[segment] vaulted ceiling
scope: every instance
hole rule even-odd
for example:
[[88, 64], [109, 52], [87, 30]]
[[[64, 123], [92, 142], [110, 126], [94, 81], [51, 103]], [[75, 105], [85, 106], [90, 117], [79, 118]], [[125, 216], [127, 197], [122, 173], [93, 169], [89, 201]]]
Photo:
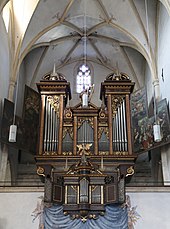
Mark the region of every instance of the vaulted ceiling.
[[[156, 0], [39, 0], [13, 0], [12, 9], [13, 21], [10, 22], [15, 24], [15, 34], [12, 35], [13, 42], [15, 43], [14, 52], [14, 61], [13, 66], [15, 66], [13, 77], [15, 78], [19, 69], [20, 65], [24, 59], [32, 62], [33, 69], [31, 77], [29, 81], [31, 86], [38, 81], [43, 74], [52, 70], [53, 63], [55, 62], [57, 71], [62, 71], [62, 69], [68, 65], [77, 63], [85, 58], [90, 62], [107, 70], [108, 73], [117, 69], [130, 75], [132, 79], [136, 82], [137, 87], [141, 87], [144, 82], [144, 75], [146, 64], [148, 64], [153, 78], [157, 78], [156, 71], [157, 37], [158, 5], [163, 3], [168, 13], [170, 10], [170, 0], [164, 0], [160, 1]], [[1, 0], [1, 9], [9, 1]]]

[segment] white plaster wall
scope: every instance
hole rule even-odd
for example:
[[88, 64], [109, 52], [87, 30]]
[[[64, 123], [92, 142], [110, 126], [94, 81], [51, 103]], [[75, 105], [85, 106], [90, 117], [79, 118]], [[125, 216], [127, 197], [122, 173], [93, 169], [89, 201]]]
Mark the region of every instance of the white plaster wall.
[[8, 94], [9, 76], [9, 52], [8, 43], [8, 39], [4, 24], [1, 14], [0, 16], [0, 105], [0, 115], [1, 115], [3, 104], [3, 100], [6, 96], [7, 99]]
[[25, 68], [24, 61], [23, 61], [20, 67], [20, 69], [18, 75], [18, 80], [17, 84], [18, 82], [17, 94], [15, 98], [16, 100], [17, 98], [16, 106], [17, 104], [16, 109], [16, 114], [21, 117], [22, 117], [23, 106], [24, 98], [25, 86], [26, 82], [25, 73]]
[[[2, 117], [3, 108], [3, 104], [4, 98], [7, 98], [8, 96], [9, 75], [9, 54], [8, 39], [7, 34], [5, 28], [4, 21], [3, 23], [2, 15], [0, 15], [0, 121]], [[2, 156], [1, 147], [1, 143], [0, 145], [0, 161], [2, 161]], [[0, 132], [1, 130], [1, 121], [0, 123]], [[1, 165], [0, 167], [1, 169]]]
[[[29, 86], [34, 87], [34, 89], [37, 89], [36, 86], [37, 81], [35, 80], [33, 80], [34, 74], [38, 65], [39, 62], [42, 54], [44, 50], [44, 48], [37, 48], [33, 50], [25, 57], [24, 61], [25, 69], [25, 76], [26, 84]], [[48, 70], [41, 75], [41, 72], [40, 74], [39, 78], [40, 80], [42, 76], [49, 71], [49, 69], [47, 69]], [[44, 70], [44, 67], [41, 63], [40, 66], [38, 67], [40, 67], [39, 71], [42, 72], [41, 71], [42, 67]], [[51, 70], [53, 69], [50, 69], [50, 71]], [[52, 66], [50, 67], [52, 68]], [[48, 61], [47, 62], [48, 64]]]
[[152, 76], [148, 65], [146, 62], [145, 71], [145, 86], [147, 91], [147, 95], [148, 105], [148, 107], [154, 94], [153, 92], [154, 90], [153, 81]]
[[38, 229], [38, 225], [39, 221], [37, 219], [34, 223], [32, 222], [33, 218], [31, 215], [34, 210], [35, 210], [39, 197], [43, 195], [41, 192], [37, 192], [33, 193], [32, 192], [24, 193], [17, 193], [13, 192], [15, 193], [0, 193], [0, 229]]
[[[170, 98], [169, 88], [170, 82], [170, 38], [170, 17], [167, 12], [164, 6], [160, 3], [159, 21], [158, 26], [158, 74], [160, 82], [160, 86], [161, 96], [163, 98], [167, 98], [169, 102]], [[162, 74], [162, 69], [163, 67], [164, 81], [165, 82], [163, 82], [161, 74]]]
[[[136, 82], [135, 89], [136, 90], [144, 86], [145, 72], [145, 60], [143, 56], [138, 52], [135, 50], [131, 48], [125, 47], [127, 48], [124, 48], [126, 53], [127, 53], [129, 59], [131, 63], [132, 67], [130, 67], [129, 75], [132, 81], [136, 81], [136, 77], [137, 79], [139, 84], [138, 86]], [[125, 60], [126, 61], [127, 61], [126, 57]], [[127, 73], [129, 72], [124, 72]]]
[[127, 194], [130, 196], [131, 202], [131, 206], [133, 207], [137, 206], [136, 210], [137, 212], [141, 217], [137, 221], [134, 228], [137, 229], [169, 229], [170, 227], [170, 219], [169, 215], [170, 209], [170, 192], [165, 193], [165, 192], [156, 193], [154, 192], [145, 192], [131, 193], [131, 192]]
[[162, 165], [162, 169], [164, 180], [164, 185], [168, 185], [169, 187], [170, 183], [170, 149], [169, 145], [166, 145], [162, 147], [161, 150], [161, 155]]
[[[158, 72], [160, 87], [161, 98], [167, 98], [168, 103], [170, 100], [169, 86], [170, 86], [170, 35], [170, 17], [164, 6], [160, 3], [159, 4], [159, 11], [158, 32]], [[170, 163], [170, 146], [165, 146], [167, 147], [162, 148], [162, 153], [161, 158], [162, 156], [162, 167], [165, 184], [169, 185], [170, 183], [170, 173], [169, 169]], [[162, 76], [162, 68], [163, 70], [163, 79]]]
[[[134, 224], [134, 229], [170, 229], [170, 220], [169, 216], [170, 208], [170, 189], [162, 188], [152, 188], [152, 191], [146, 191], [147, 188], [136, 188], [135, 187], [136, 191], [128, 189], [126, 194], [130, 196], [131, 204], [131, 209], [136, 206], [136, 211], [140, 216], [135, 225]], [[35, 209], [38, 201], [40, 201], [39, 197], [43, 196], [43, 192], [39, 191], [35, 192], [17, 192], [1, 193], [2, 188], [0, 191], [0, 229], [38, 229], [39, 220], [37, 219], [33, 224], [32, 220], [33, 218], [31, 215]]]

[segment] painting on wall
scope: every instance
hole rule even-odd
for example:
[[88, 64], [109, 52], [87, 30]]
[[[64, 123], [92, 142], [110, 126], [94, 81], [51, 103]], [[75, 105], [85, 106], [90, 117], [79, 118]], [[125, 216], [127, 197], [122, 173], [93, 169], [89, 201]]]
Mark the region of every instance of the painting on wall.
[[148, 116], [148, 111], [147, 98], [146, 89], [144, 88], [142, 88], [131, 95], [131, 114], [132, 120], [133, 138], [134, 152], [138, 152], [142, 150], [144, 147], [144, 138], [146, 137], [145, 134], [147, 126]]
[[9, 137], [9, 133], [10, 125], [14, 124], [13, 123], [14, 113], [14, 103], [6, 99], [4, 99], [4, 103], [3, 110], [1, 126], [1, 141], [5, 143], [9, 143], [8, 139]]
[[169, 142], [170, 140], [170, 124], [168, 108], [167, 100], [165, 99], [164, 99], [160, 101], [157, 106], [157, 117], [160, 124], [161, 129], [162, 141], [163, 142]]
[[26, 149], [25, 141], [24, 140], [25, 132], [26, 132], [24, 123], [22, 118], [18, 116], [15, 116], [15, 125], [17, 125], [17, 131], [16, 142], [16, 146], [20, 149]]
[[24, 100], [23, 111], [23, 119], [25, 130], [25, 135], [24, 140], [25, 144], [31, 153], [36, 153], [36, 150], [38, 138], [39, 117], [40, 101], [40, 94], [31, 88], [26, 85], [25, 88]]
[[131, 95], [131, 113], [133, 121], [135, 120], [136, 122], [141, 119], [143, 119], [143, 118], [148, 116], [148, 107], [147, 96], [146, 89], [144, 88], [141, 89], [135, 92]]
[[[25, 126], [22, 118], [16, 115], [15, 116], [15, 120], [14, 117], [14, 103], [6, 99], [4, 99], [4, 104], [2, 120], [1, 130], [1, 141], [7, 144], [11, 145], [20, 149], [26, 149], [25, 144], [24, 138], [26, 130], [25, 131]], [[17, 127], [17, 131], [16, 142], [9, 142], [9, 133], [10, 125], [13, 125], [11, 124], [15, 124]], [[13, 122], [14, 120], [14, 123]]]
[[[153, 126], [155, 122], [155, 116], [148, 117], [147, 106], [147, 101], [145, 95], [145, 90], [143, 89], [142, 88], [140, 93], [139, 91], [132, 96], [131, 106], [132, 108], [132, 118], [133, 140], [133, 151], [136, 153], [140, 153], [144, 151], [147, 151], [166, 144], [170, 142], [170, 123], [169, 118], [168, 107], [166, 99], [164, 99], [157, 103], [157, 119], [160, 125], [161, 129], [162, 141], [158, 142], [154, 142], [153, 130]], [[138, 99], [139, 97], [139, 101], [138, 103]]]

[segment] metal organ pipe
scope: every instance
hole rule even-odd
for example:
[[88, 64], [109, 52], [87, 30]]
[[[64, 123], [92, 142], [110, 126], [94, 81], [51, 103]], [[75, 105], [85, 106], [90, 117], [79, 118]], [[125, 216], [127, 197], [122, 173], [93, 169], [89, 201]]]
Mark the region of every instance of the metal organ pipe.
[[44, 122], [45, 120], [44, 127], [44, 152], [55, 152], [57, 151], [58, 135], [58, 126], [59, 122], [57, 113], [54, 108], [51, 104], [48, 98], [48, 96], [46, 96], [45, 103], [45, 117]]
[[47, 141], [48, 127], [47, 128], [48, 122], [48, 115], [47, 100], [47, 96], [45, 99], [45, 115], [44, 113], [45, 117], [45, 123], [44, 127], [45, 125], [44, 134], [44, 151], [47, 151]]
[[126, 118], [126, 112], [125, 103], [125, 99], [123, 99], [123, 100], [119, 106], [117, 108], [117, 112], [113, 118], [113, 151], [126, 151], [128, 150], [127, 143], [127, 135]]

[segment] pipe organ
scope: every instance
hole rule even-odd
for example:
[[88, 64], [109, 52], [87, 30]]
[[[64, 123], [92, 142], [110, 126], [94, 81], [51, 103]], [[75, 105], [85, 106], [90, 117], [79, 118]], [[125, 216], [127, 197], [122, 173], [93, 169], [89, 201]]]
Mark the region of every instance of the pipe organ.
[[129, 176], [133, 175], [134, 171], [133, 167], [135, 160], [132, 150], [131, 125], [130, 108], [130, 94], [132, 93], [134, 85], [126, 74], [122, 73], [118, 75], [112, 72], [101, 85], [100, 99], [103, 102], [100, 108], [89, 102], [85, 107], [82, 102], [71, 108], [68, 102], [71, 98], [70, 84], [65, 79], [62, 75], [57, 74], [57, 77], [47, 77], [41, 81], [37, 85], [41, 98], [41, 106], [40, 125], [38, 149], [36, 157], [37, 169], [38, 175], [43, 177], [45, 184], [45, 202], [63, 204], [64, 214], [68, 214], [73, 218], [80, 218], [84, 220], [88, 218], [95, 218], [100, 214], [104, 214], [105, 204], [123, 203], [125, 200], [125, 185], [128, 180]]

